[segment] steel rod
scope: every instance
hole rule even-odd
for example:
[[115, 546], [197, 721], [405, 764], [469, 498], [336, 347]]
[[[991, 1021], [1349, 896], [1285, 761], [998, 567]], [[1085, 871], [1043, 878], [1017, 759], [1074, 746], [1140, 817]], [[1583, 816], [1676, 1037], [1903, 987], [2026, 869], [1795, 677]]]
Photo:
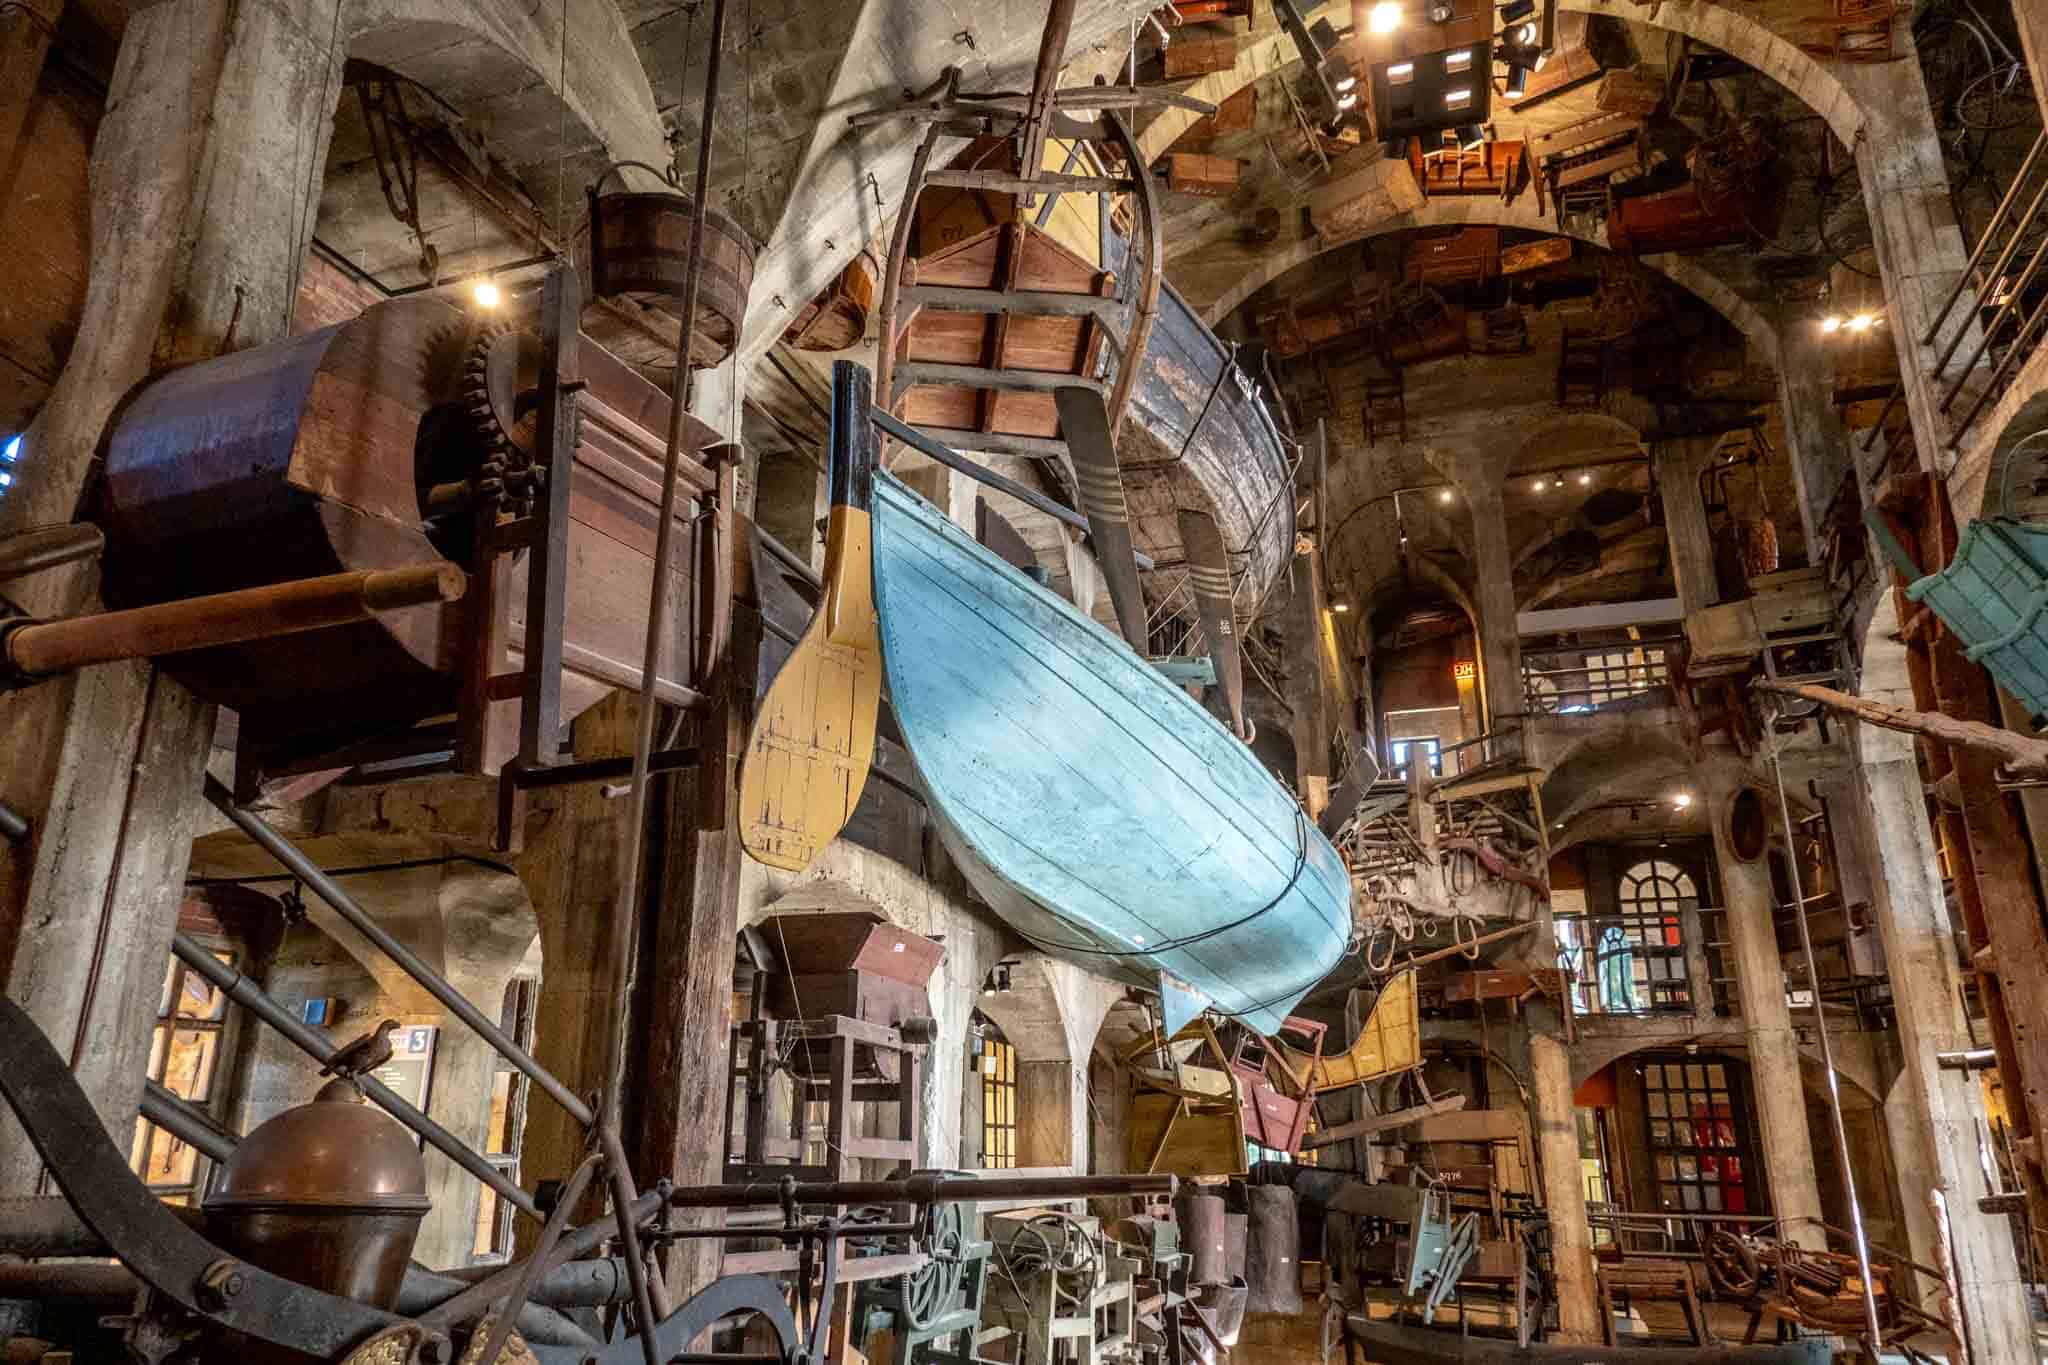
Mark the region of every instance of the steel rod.
[[105, 539], [98, 527], [86, 522], [33, 527], [0, 540], [0, 583], [83, 559], [96, 558], [104, 551]]
[[[1970, 278], [1987, 250], [1993, 234], [2048, 142], [2048, 129], [2037, 138], [2024, 162], [2013, 178], [1957, 282], [1937, 312], [1922, 339], [1922, 345], [1933, 345], [1941, 327], [1963, 292], [1970, 285]], [[2015, 230], [2007, 249], [2008, 254], [2024, 230], [2024, 225]], [[1938, 373], [1948, 358], [1946, 354], [1934, 372]], [[2001, 271], [1996, 267], [1991, 275], [1995, 276]], [[2039, 207], [2038, 197], [2034, 208]]]
[[[2022, 244], [2024, 235], [2048, 198], [2048, 179], [2044, 179], [2043, 184], [2019, 222], [1999, 258], [1985, 278], [1994, 285], [2001, 278]], [[1958, 328], [1943, 350], [1931, 372], [1937, 376], [1943, 373], [1967, 334], [1967, 328]], [[1956, 294], [1952, 294], [1950, 302], [1937, 317], [1924, 344], [1932, 344], [1934, 337], [1953, 305]], [[1969, 280], [1969, 273], [1978, 264], [1974, 254], [1971, 262], [1958, 282], [1958, 293]], [[1980, 254], [1990, 239], [1991, 229], [1987, 228], [1986, 234], [1978, 249]], [[2008, 201], [2022, 181], [2017, 177], [2008, 191]], [[2028, 162], [2038, 155], [2042, 142], [2038, 138]]]
[[[222, 962], [202, 944], [181, 931], [174, 936], [173, 951], [180, 960], [221, 989], [229, 999], [247, 1009], [324, 1066], [337, 1050], [320, 1035], [298, 1020], [239, 971]], [[538, 1219], [541, 1215], [531, 1196], [459, 1139], [370, 1074], [356, 1077], [356, 1083], [366, 1096], [453, 1161], [523, 1211]]]
[[[2008, 317], [2017, 313], [2017, 301], [2025, 295], [2044, 261], [2048, 261], [2048, 237], [2037, 246], [2026, 267], [2012, 288], [2007, 302], [1997, 306], [1990, 322], [1984, 325], [1978, 343], [1944, 393], [1939, 410], [1945, 414], [1960, 395], [1969, 377], [1994, 343], [1997, 333]], [[2033, 316], [2040, 316], [2038, 308]]]
[[[517, 1319], [528, 1303], [534, 1289], [546, 1271], [546, 1260], [565, 1229], [574, 1207], [580, 1200], [600, 1161], [599, 1153], [591, 1152], [585, 1156], [563, 1188], [554, 1209], [549, 1214], [533, 1254], [528, 1258], [510, 1295], [492, 1319], [490, 1329], [475, 1359], [475, 1365], [494, 1365], [511, 1334]], [[642, 1336], [649, 1336], [649, 1327], [642, 1323]]]
[[[495, 1269], [463, 1291], [437, 1305], [427, 1316], [437, 1323], [453, 1324], [467, 1322], [500, 1301], [513, 1290], [526, 1271], [527, 1259]], [[541, 1283], [564, 1266], [583, 1257], [617, 1234], [619, 1222], [615, 1211], [565, 1233], [546, 1259]], [[636, 1226], [660, 1210], [660, 1196], [650, 1193], [638, 1198], [627, 1212]]]
[[[521, 790], [543, 789], [630, 776], [634, 761], [633, 755], [614, 756], [552, 764], [536, 768], [508, 765], [505, 770], [513, 786]], [[699, 760], [699, 749], [691, 747], [659, 751], [649, 757], [649, 770], [658, 772], [671, 771], [695, 766]]]
[[[1816, 1010], [1818, 1038], [1827, 1085], [1827, 1095], [1859, 1271], [1869, 1339], [1866, 1345], [1874, 1354], [1885, 1344], [1875, 1297], [1868, 1240], [1856, 1185], [1853, 1158], [1844, 1120], [1839, 1083], [1828, 1028]], [[1796, 920], [1809, 983], [1819, 981], [1797, 852], [1788, 842], [1786, 864], [1791, 879]], [[1778, 751], [1772, 748], [1772, 763], [1782, 823], [1789, 842], [1796, 828], [1790, 816]]]
[[[974, 480], [1005, 493], [1064, 524], [1088, 531], [1088, 522], [1085, 516], [972, 460], [900, 421], [879, 406], [871, 409], [874, 423], [885, 435]], [[1156, 566], [1149, 556], [1133, 551], [1139, 568], [1149, 570]]]
[[581, 1124], [589, 1125], [594, 1117], [588, 1106], [423, 960], [391, 935], [321, 868], [263, 820], [235, 803], [231, 792], [214, 777], [206, 777], [204, 790], [207, 801], [308, 887], [448, 1009], [489, 1043], [499, 1055], [525, 1074]]
[[705, 83], [699, 111], [700, 137], [695, 173], [690, 254], [685, 279], [665, 447], [662, 489], [629, 795], [628, 845], [622, 868], [619, 901], [609, 929], [608, 960], [613, 997], [606, 1051], [605, 1109], [614, 1130], [622, 1122], [622, 1095], [631, 995], [632, 957], [640, 921], [641, 873], [646, 851], [650, 796], [650, 764], [656, 737], [655, 683], [671, 627], [673, 542], [690, 373], [703, 268], [708, 186], [726, 17], [726, 0], [713, 0]]
[[[1172, 1175], [1019, 1176], [984, 1178], [914, 1175], [903, 1180], [815, 1182], [787, 1182], [789, 1199], [798, 1206], [884, 1204], [930, 1205], [939, 1203], [1034, 1198], [1060, 1200], [1087, 1197], [1173, 1196], [1179, 1184]], [[780, 1206], [784, 1201], [785, 1183], [780, 1181], [676, 1188], [668, 1193], [671, 1206], [679, 1208], [731, 1208]]]
[[344, 573], [186, 599], [151, 606], [17, 626], [6, 638], [8, 664], [23, 675], [38, 677], [114, 660], [152, 656], [301, 632], [365, 619], [377, 612], [458, 600], [465, 590], [466, 576], [454, 564], [439, 562], [391, 570]]
[[230, 1160], [236, 1147], [236, 1139], [219, 1128], [211, 1117], [154, 1080], [147, 1080], [139, 1107], [142, 1117], [213, 1160], [223, 1162]]

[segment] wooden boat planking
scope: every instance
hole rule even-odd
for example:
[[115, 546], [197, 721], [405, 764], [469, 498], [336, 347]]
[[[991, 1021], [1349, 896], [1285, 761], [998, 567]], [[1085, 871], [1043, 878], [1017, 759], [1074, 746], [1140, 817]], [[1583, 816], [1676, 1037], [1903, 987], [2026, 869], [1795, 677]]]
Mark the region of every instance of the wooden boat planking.
[[[110, 440], [106, 484], [109, 596], [125, 605], [158, 602], [324, 574], [430, 561], [458, 548], [430, 536], [420, 508], [424, 485], [459, 474], [474, 452], [459, 433], [463, 360], [490, 328], [473, 313], [430, 296], [387, 301], [331, 328], [180, 369], [151, 384], [126, 408]], [[245, 744], [276, 756], [321, 754], [455, 710], [468, 645], [461, 608], [417, 607], [293, 640], [257, 641], [168, 657], [163, 666], [201, 696], [239, 710]], [[587, 403], [572, 489], [562, 714], [566, 720], [616, 686], [638, 686], [645, 627], [637, 613], [649, 590], [659, 496], [658, 451], [669, 408], [665, 395], [586, 337], [581, 348]], [[516, 667], [526, 608], [523, 555], [497, 585], [494, 639]], [[692, 681], [687, 647], [679, 640], [662, 672], [663, 683], [686, 688]], [[512, 751], [512, 727], [500, 722], [483, 770], [493, 772]], [[710, 472], [686, 460], [685, 493], [708, 489]], [[689, 449], [716, 441], [715, 432], [691, 418]], [[517, 702], [493, 703], [508, 720]]]
[[1342, 859], [1244, 746], [1203, 709], [1092, 620], [992, 555], [902, 483], [878, 471], [871, 507], [875, 585], [886, 677], [895, 713], [948, 849], [982, 898], [1034, 946], [1150, 990], [1166, 973], [1263, 1032], [1276, 1031], [1294, 1003], [1340, 960], [1350, 928], [1349, 882]]

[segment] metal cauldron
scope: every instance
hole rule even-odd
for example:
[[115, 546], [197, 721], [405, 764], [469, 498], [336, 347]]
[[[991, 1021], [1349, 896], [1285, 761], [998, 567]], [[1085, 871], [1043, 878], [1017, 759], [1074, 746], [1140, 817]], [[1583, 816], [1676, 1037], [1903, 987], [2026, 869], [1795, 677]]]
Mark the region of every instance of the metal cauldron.
[[325, 1086], [312, 1102], [284, 1112], [262, 1124], [239, 1144], [216, 1190], [203, 1202], [209, 1233], [220, 1244], [259, 1267], [324, 1291], [388, 1310], [395, 1304], [421, 1221], [428, 1209], [423, 1158], [412, 1136], [388, 1115], [363, 1103], [352, 1085], [340, 1080]]

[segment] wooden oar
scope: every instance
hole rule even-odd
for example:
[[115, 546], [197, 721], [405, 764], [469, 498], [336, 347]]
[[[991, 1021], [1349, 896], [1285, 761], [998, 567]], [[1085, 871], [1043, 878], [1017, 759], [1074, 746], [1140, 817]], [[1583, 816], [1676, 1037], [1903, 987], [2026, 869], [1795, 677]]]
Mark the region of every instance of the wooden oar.
[[1191, 587], [1218, 681], [1223, 691], [1234, 735], [1249, 743], [1253, 733], [1245, 718], [1241, 653], [1235, 630], [1233, 583], [1226, 546], [1215, 518], [1204, 512], [1181, 508], [1178, 519]]
[[841, 831], [860, 799], [873, 757], [882, 672], [873, 584], [869, 509], [877, 440], [869, 414], [871, 380], [865, 368], [844, 360], [835, 363], [831, 431], [831, 498], [823, 592], [818, 611], [773, 682], [758, 711], [740, 773], [740, 820], [743, 845], [756, 860], [787, 870], [802, 871]]
[[1083, 510], [1122, 633], [1131, 647], [1142, 655], [1147, 652], [1148, 614], [1140, 585], [1121, 476], [1107, 411], [1100, 389], [1071, 384], [1055, 390], [1056, 407], [1075, 470]]

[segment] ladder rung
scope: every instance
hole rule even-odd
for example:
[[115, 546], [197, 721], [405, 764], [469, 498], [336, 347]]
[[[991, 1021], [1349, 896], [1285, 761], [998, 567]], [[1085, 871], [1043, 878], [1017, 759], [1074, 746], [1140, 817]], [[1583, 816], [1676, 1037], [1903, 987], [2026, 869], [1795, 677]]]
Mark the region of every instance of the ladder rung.
[[937, 362], [909, 361], [897, 365], [894, 374], [895, 383], [908, 387], [920, 384], [960, 385], [964, 387], [1046, 392], [1070, 386], [1101, 389], [1099, 381], [1063, 371], [1041, 371], [1002, 369]]
[[1043, 172], [1028, 180], [1013, 172], [969, 169], [942, 169], [928, 173], [926, 185], [1019, 194], [1086, 192], [1129, 192], [1138, 188], [1134, 182], [1123, 177], [1079, 175]]
[[1106, 324], [1112, 323], [1124, 312], [1124, 305], [1112, 297], [1041, 290], [1016, 290], [1008, 291], [944, 285], [914, 285], [904, 291], [907, 303], [935, 310], [986, 313], [998, 312], [1066, 316], [1091, 316]]
[[922, 433], [955, 449], [1056, 461], [1068, 453], [1067, 443], [1061, 439], [1002, 433], [986, 433], [960, 429], [918, 426]]

